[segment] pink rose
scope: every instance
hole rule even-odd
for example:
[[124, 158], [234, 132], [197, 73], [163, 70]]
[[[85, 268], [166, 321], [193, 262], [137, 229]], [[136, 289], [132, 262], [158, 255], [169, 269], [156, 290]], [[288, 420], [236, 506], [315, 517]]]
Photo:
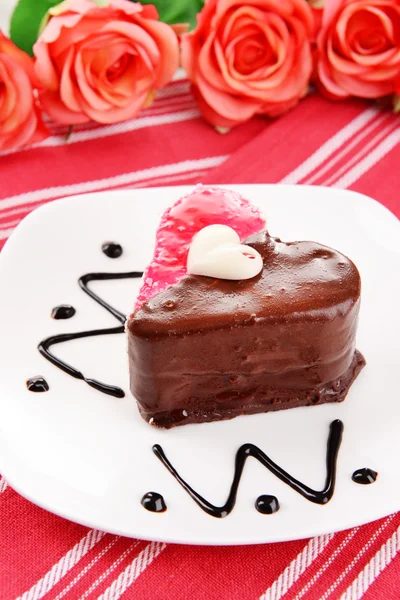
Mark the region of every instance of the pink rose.
[[317, 39], [318, 53], [317, 75], [321, 89], [330, 96], [338, 99], [353, 96], [365, 98], [376, 98], [391, 94], [394, 90], [394, 79], [400, 72], [400, 0], [326, 0], [323, 16], [322, 27]]
[[199, 15], [196, 30], [182, 37], [182, 62], [191, 82], [201, 110], [206, 119], [215, 126], [231, 127], [247, 120], [255, 114], [262, 114], [274, 117], [293, 107], [306, 92], [312, 70], [311, 42], [314, 24], [311, 8], [305, 0], [206, 0], [205, 6]]
[[0, 31], [0, 150], [7, 150], [17, 148], [41, 141], [49, 135], [43, 123], [34, 95], [35, 79], [32, 59], [24, 52], [18, 48]]
[[41, 95], [42, 106], [58, 123], [69, 124], [83, 123], [92, 120], [102, 123], [114, 123], [134, 117], [150, 97], [153, 89], [162, 87], [171, 79], [178, 66], [179, 60], [178, 40], [171, 27], [158, 21], [158, 13], [153, 5], [144, 6], [124, 0], [110, 0], [107, 6], [98, 6], [90, 0], [68, 0], [50, 10], [51, 18], [34, 47], [36, 73], [45, 88]]

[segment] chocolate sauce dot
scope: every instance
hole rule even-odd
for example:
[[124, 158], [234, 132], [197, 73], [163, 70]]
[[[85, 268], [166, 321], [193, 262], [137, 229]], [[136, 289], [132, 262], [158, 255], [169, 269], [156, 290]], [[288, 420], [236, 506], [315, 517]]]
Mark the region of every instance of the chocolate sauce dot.
[[53, 318], [57, 320], [62, 320], [71, 318], [75, 315], [76, 311], [74, 307], [70, 305], [66, 305], [64, 304], [56, 307], [52, 309], [51, 316]]
[[377, 472], [369, 468], [362, 468], [355, 471], [352, 476], [353, 481], [359, 484], [365, 485], [373, 483], [376, 481], [378, 474]]
[[142, 506], [147, 510], [154, 512], [165, 512], [167, 509], [163, 496], [156, 492], [148, 492], [142, 497], [141, 502]]
[[107, 242], [102, 245], [102, 250], [104, 254], [110, 258], [114, 259], [118, 258], [122, 255], [123, 251], [122, 246], [119, 244], [112, 242]]
[[26, 384], [29, 391], [34, 392], [46, 392], [49, 390], [49, 386], [46, 380], [41, 376], [36, 376], [27, 380]]
[[279, 501], [275, 496], [271, 495], [261, 495], [256, 499], [255, 506], [257, 511], [263, 514], [272, 514], [277, 512], [280, 508]]

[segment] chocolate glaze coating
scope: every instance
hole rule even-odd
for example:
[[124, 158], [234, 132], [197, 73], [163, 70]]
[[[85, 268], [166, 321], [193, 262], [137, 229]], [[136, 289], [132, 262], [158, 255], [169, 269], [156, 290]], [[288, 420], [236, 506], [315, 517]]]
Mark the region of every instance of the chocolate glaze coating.
[[343, 400], [352, 382], [366, 362], [354, 348], [360, 301], [361, 282], [357, 268], [347, 257], [332, 249], [313, 242], [284, 243], [263, 232], [248, 239], [246, 243], [256, 248], [263, 258], [264, 267], [259, 276], [247, 281], [230, 281], [198, 276], [187, 276], [178, 283], [150, 299], [128, 319], [131, 389], [138, 402], [142, 416], [153, 424], [167, 428], [178, 424], [225, 419], [240, 415]]

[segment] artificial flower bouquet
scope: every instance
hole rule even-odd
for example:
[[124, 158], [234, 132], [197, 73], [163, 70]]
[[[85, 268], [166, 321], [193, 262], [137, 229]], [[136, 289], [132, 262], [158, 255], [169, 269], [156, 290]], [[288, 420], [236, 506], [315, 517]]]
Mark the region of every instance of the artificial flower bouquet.
[[180, 65], [192, 84], [192, 90], [204, 118], [220, 131], [226, 131], [256, 115], [276, 117], [295, 107], [312, 87], [333, 100], [343, 100], [349, 97], [384, 99], [400, 111], [400, 0], [205, 0], [158, 0], [154, 4], [118, 0], [19, 0], [11, 22], [11, 40], [0, 32], [0, 150], [19, 148], [42, 140], [49, 134], [45, 123], [48, 117], [58, 123], [71, 126], [91, 121], [110, 124], [133, 118], [152, 101], [154, 94], [171, 80]]

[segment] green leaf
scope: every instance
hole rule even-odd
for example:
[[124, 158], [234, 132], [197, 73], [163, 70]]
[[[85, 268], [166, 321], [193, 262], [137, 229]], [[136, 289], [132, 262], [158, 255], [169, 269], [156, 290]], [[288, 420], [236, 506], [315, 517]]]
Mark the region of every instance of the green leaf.
[[19, 0], [11, 19], [10, 32], [10, 36], [16, 45], [27, 52], [31, 55], [33, 54], [32, 49], [33, 45], [37, 39], [40, 26], [48, 10], [54, 6], [60, 3], [60, 0]]
[[196, 15], [202, 8], [205, 0], [141, 0], [141, 4], [152, 4], [156, 6], [160, 16], [160, 20], [169, 24], [184, 23], [189, 23], [191, 28], [195, 27], [196, 23]]

